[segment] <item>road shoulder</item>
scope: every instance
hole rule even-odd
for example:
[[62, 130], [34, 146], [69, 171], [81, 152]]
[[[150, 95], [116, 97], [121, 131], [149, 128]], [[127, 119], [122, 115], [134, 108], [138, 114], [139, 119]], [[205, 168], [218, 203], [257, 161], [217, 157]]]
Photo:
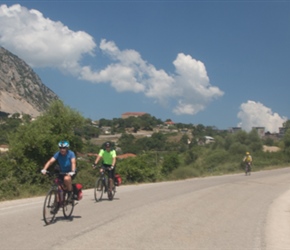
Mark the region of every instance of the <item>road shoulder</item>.
[[283, 194], [276, 199], [270, 207], [267, 217], [266, 228], [266, 250], [281, 249], [289, 249], [290, 245], [290, 236], [289, 238], [290, 232], [290, 190], [289, 190]]

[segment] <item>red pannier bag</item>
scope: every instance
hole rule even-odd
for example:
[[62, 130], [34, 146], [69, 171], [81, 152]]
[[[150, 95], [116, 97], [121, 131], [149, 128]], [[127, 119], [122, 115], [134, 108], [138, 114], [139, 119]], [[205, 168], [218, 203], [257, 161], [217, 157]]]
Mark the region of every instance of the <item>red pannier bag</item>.
[[114, 180], [115, 186], [120, 186], [122, 182], [121, 176], [119, 174], [115, 174], [115, 182]]
[[82, 188], [83, 188], [82, 184], [78, 183], [74, 184], [73, 183], [73, 187], [74, 199], [77, 200], [81, 200], [83, 196], [82, 192]]

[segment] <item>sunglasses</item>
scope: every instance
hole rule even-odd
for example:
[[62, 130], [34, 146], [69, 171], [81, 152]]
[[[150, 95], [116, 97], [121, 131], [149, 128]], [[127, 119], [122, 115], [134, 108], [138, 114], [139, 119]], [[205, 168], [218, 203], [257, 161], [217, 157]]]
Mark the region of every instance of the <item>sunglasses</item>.
[[59, 149], [66, 149], [66, 147], [59, 147]]

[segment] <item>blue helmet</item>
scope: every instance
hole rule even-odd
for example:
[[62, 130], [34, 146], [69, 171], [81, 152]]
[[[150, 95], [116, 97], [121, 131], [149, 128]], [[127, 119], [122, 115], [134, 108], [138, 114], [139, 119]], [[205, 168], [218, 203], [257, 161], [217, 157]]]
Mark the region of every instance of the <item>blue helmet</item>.
[[67, 141], [61, 141], [58, 143], [58, 147], [59, 147], [62, 148], [60, 147], [65, 148], [69, 148], [69, 142]]

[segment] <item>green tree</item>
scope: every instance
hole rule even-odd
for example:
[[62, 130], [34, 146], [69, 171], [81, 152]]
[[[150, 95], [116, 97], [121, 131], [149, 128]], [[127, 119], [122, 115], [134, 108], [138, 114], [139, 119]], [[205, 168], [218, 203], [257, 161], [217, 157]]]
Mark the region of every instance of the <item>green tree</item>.
[[184, 158], [184, 163], [187, 165], [194, 163], [198, 158], [198, 153], [193, 150], [190, 150], [186, 152]]
[[127, 183], [133, 183], [150, 182], [154, 182], [160, 179], [161, 174], [160, 167], [156, 166], [155, 158], [150, 156], [152, 154], [144, 154], [136, 157], [133, 157], [125, 159], [119, 162], [118, 163], [117, 171], [122, 177], [122, 182]]
[[22, 122], [22, 120], [16, 115], [12, 116], [14, 117], [8, 118], [4, 118], [0, 120], [0, 144], [8, 144], [8, 140], [9, 134], [11, 134], [15, 133], [15, 132]]
[[187, 134], [183, 134], [180, 140], [180, 143], [186, 145], [188, 145], [189, 137]]
[[290, 159], [290, 129], [288, 129], [285, 134], [283, 139], [284, 147], [284, 152], [288, 160], [289, 163]]
[[222, 136], [218, 135], [214, 137], [215, 140], [213, 144], [212, 145], [212, 149], [217, 149], [221, 148], [225, 149], [226, 148], [225, 144], [226, 146], [226, 142], [225, 140]]
[[137, 131], [141, 128], [140, 123], [141, 122], [137, 120], [135, 121], [134, 121], [132, 125], [133, 129], [133, 132], [136, 133], [137, 133]]
[[240, 130], [242, 131], [239, 131], [234, 134], [233, 133], [233, 138], [235, 142], [238, 142], [242, 144], [247, 145], [248, 143], [247, 144], [248, 135], [246, 131]]
[[252, 152], [257, 152], [262, 150], [263, 146], [263, 144], [261, 139], [258, 134], [257, 130], [253, 129], [248, 135], [248, 139], [247, 139], [246, 143], [249, 147]]
[[135, 137], [131, 134], [129, 134], [123, 133], [119, 139], [118, 142], [118, 144], [121, 148], [123, 153], [136, 153], [136, 149], [134, 145]]
[[31, 121], [31, 116], [27, 114], [23, 114], [22, 118], [23, 122], [28, 123]]
[[164, 160], [162, 166], [162, 173], [166, 175], [167, 175], [173, 171], [175, 169], [179, 167], [180, 163], [179, 158], [177, 153], [169, 153], [164, 156]]
[[202, 137], [206, 135], [205, 132], [205, 126], [201, 124], [198, 124], [197, 126], [193, 128], [192, 134], [194, 138]]
[[287, 121], [283, 123], [283, 128], [287, 128], [286, 129], [290, 128], [290, 120], [287, 120]]
[[246, 152], [248, 147], [246, 145], [239, 142], [234, 142], [234, 143], [230, 145], [229, 149], [229, 153], [233, 155], [233, 156], [235, 155], [239, 157], [242, 157], [245, 153]]
[[274, 144], [274, 140], [271, 138], [266, 138], [264, 142], [265, 145], [269, 146], [273, 146]]
[[77, 112], [64, 105], [61, 101], [56, 101], [49, 107], [48, 111], [34, 121], [30, 123], [20, 126], [16, 132], [10, 135], [9, 140], [9, 144], [10, 148], [9, 152], [9, 156], [17, 162], [18, 169], [17, 173], [20, 180], [24, 182], [38, 180], [39, 178], [34, 175], [41, 169], [43, 165], [52, 155], [58, 148], [57, 143], [61, 140], [69, 140], [72, 150], [76, 152], [81, 150], [82, 142], [74, 133], [75, 129], [83, 125], [85, 119]]

